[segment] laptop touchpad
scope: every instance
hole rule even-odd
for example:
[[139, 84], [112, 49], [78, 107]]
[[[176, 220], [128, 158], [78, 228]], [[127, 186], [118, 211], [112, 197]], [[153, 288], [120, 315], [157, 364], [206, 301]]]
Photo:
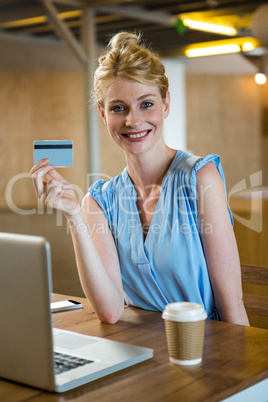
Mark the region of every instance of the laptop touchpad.
[[54, 346], [60, 347], [71, 350], [85, 346], [96, 342], [95, 340], [91, 339], [86, 339], [82, 337], [70, 335], [71, 334], [57, 334], [53, 336]]

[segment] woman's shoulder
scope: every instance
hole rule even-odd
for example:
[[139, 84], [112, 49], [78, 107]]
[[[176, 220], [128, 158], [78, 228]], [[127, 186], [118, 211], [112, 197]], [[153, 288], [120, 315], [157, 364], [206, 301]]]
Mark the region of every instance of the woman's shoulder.
[[203, 157], [188, 153], [184, 152], [180, 152], [177, 156], [177, 162], [174, 170], [173, 171], [174, 180], [178, 181], [180, 186], [185, 186], [191, 193], [195, 193], [197, 184], [205, 185], [209, 183], [213, 183], [219, 180], [223, 180], [225, 186], [225, 181], [223, 172], [220, 161], [220, 157], [216, 154], [209, 154]]
[[[176, 169], [183, 171], [186, 173], [192, 174], [196, 174], [202, 167], [208, 165], [208, 166], [215, 165], [217, 168], [220, 164], [220, 157], [216, 154], [209, 154], [204, 157], [196, 155], [182, 151], [179, 151], [177, 155], [177, 160]], [[211, 169], [213, 170], [213, 166]]]
[[205, 182], [212, 182], [219, 179], [220, 181], [220, 177], [219, 172], [215, 163], [212, 162], [214, 161], [208, 161], [207, 163], [203, 165], [196, 171], [196, 175], [197, 181], [201, 182], [205, 184], [207, 183]]
[[[91, 209], [100, 207], [104, 213], [109, 223], [111, 219], [111, 212], [115, 207], [116, 203], [115, 200], [118, 199], [118, 189], [119, 193], [123, 187], [123, 183], [124, 181], [122, 177], [123, 171], [120, 175], [116, 176], [107, 181], [103, 179], [98, 180], [90, 186], [86, 195], [83, 200], [83, 204], [90, 206]], [[97, 207], [96, 202], [98, 205]]]
[[109, 195], [109, 194], [114, 192], [124, 184], [124, 170], [123, 172], [119, 174], [119, 175], [112, 178], [109, 178], [109, 180], [100, 179], [95, 182], [89, 187], [88, 191], [91, 196], [95, 197], [99, 195]]
[[176, 170], [184, 171], [185, 172], [189, 172], [189, 173], [193, 170], [196, 165], [202, 158], [199, 156], [185, 152], [186, 151], [178, 151], [176, 155], [176, 167], [175, 165]]

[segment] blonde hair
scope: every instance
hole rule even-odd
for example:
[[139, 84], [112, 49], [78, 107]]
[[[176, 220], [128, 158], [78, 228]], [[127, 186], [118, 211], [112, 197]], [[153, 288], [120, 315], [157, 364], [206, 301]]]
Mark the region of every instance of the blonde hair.
[[141, 35], [137, 35], [133, 33], [121, 32], [111, 38], [109, 43], [107, 52], [99, 58], [99, 66], [95, 72], [94, 81], [94, 90], [93, 94], [97, 103], [103, 108], [105, 91], [112, 80], [117, 77], [123, 77], [131, 79], [143, 84], [158, 87], [163, 100], [165, 100], [168, 89], [168, 79], [165, 74], [165, 68], [158, 56], [141, 42]]

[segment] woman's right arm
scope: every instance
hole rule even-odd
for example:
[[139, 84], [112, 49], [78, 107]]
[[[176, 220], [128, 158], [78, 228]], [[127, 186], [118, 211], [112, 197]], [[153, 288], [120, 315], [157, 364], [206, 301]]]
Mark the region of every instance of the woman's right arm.
[[102, 322], [111, 323], [117, 322], [124, 310], [124, 296], [118, 256], [114, 240], [106, 219], [102, 210], [96, 201], [88, 194], [84, 198], [82, 205], [83, 207], [81, 212], [73, 216], [67, 216], [73, 241], [80, 280], [84, 291], [87, 297], [98, 317]]
[[[35, 189], [38, 197], [46, 205], [63, 211], [68, 221], [73, 241], [79, 275], [84, 292], [98, 317], [101, 321], [112, 324], [118, 321], [122, 314], [124, 309], [124, 296], [118, 256], [113, 237], [107, 223], [106, 219], [102, 210], [97, 203], [90, 195], [86, 195], [83, 202], [83, 209], [81, 209], [74, 190], [70, 184], [55, 170], [55, 166], [48, 165], [48, 160], [41, 161], [31, 169], [31, 173]], [[47, 175], [49, 180], [43, 179]]]

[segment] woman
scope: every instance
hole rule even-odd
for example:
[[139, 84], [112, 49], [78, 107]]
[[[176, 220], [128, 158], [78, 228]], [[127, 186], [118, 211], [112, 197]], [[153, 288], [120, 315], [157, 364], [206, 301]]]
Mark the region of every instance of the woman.
[[[36, 164], [31, 172], [38, 197], [47, 205], [63, 210], [70, 225], [81, 283], [89, 301], [101, 321], [114, 324], [122, 315], [125, 301], [130, 305], [151, 310], [162, 311], [167, 303], [187, 300], [204, 304], [210, 318], [248, 325], [248, 321], [242, 299], [240, 264], [232, 224], [232, 219], [226, 200], [224, 177], [218, 155], [210, 155], [202, 159], [170, 148], [164, 142], [162, 134], [163, 121], [169, 114], [170, 98], [164, 66], [157, 56], [140, 44], [140, 39], [137, 35], [121, 32], [111, 39], [107, 53], [100, 58], [94, 84], [95, 98], [102, 118], [112, 138], [125, 153], [127, 167], [119, 176], [106, 183], [102, 179], [92, 185], [84, 199], [81, 208], [71, 186], [46, 159]], [[49, 180], [43, 180], [47, 173]]]

